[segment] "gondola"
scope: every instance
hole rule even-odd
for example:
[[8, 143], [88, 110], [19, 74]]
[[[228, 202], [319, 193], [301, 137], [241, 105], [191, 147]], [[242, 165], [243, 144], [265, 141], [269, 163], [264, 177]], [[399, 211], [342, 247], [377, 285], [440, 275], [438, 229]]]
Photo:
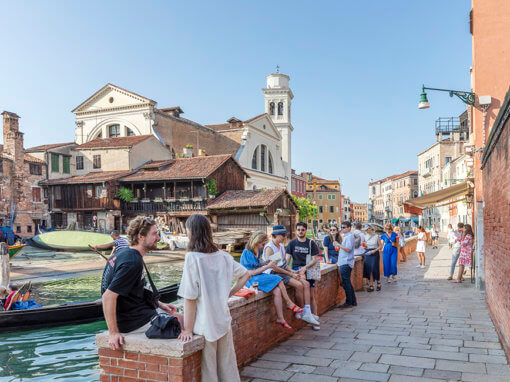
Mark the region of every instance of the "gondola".
[[[4, 311], [0, 311], [0, 333], [45, 328], [75, 324], [80, 324], [104, 320], [101, 300], [96, 301], [78, 302], [74, 302], [44, 307], [26, 310]], [[176, 301], [179, 284], [169, 286], [165, 287], [159, 290], [161, 295], [160, 300], [166, 303]]]

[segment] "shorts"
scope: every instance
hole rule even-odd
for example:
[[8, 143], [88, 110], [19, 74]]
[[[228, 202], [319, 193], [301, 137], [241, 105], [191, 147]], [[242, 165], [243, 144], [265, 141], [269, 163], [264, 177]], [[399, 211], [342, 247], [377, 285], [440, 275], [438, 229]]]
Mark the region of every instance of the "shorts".
[[[315, 287], [315, 281], [317, 280], [307, 279], [306, 279], [310, 285], [311, 288]], [[302, 267], [298, 266], [297, 267], [293, 267], [293, 270], [296, 271], [300, 269]]]
[[272, 269], [271, 274], [273, 274], [278, 275], [282, 280], [284, 284], [287, 284], [291, 278], [291, 277], [285, 274], [274, 272]]

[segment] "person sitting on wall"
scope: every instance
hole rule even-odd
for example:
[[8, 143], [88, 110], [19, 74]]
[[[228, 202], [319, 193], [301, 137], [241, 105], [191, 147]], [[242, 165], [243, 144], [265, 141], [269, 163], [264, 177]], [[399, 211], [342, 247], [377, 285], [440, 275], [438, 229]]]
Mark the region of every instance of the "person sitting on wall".
[[99, 245], [93, 247], [95, 251], [102, 250], [107, 250], [113, 248], [113, 250], [112, 254], [116, 252], [122, 248], [129, 248], [129, 242], [125, 238], [121, 237], [119, 232], [118, 230], [114, 230], [112, 231], [111, 232], [111, 236], [114, 241], [110, 243]]
[[103, 274], [101, 286], [103, 309], [105, 318], [109, 332], [109, 344], [111, 349], [119, 350], [124, 343], [124, 337], [122, 333], [145, 333], [151, 325], [150, 320], [157, 315], [159, 310], [163, 311], [177, 318], [182, 328], [184, 328], [183, 315], [177, 314], [175, 305], [157, 302], [159, 309], [154, 308], [153, 294], [145, 286], [146, 282], [143, 276], [144, 270], [143, 256], [152, 250], [156, 249], [159, 238], [158, 231], [155, 221], [145, 217], [136, 217], [129, 225], [127, 232], [131, 246], [122, 248], [108, 259]]

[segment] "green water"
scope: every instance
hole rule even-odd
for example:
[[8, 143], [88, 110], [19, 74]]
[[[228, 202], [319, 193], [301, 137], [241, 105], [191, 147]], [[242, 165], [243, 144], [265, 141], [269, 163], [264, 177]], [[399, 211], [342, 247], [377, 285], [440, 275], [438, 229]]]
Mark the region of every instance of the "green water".
[[[94, 344], [94, 335], [106, 329], [106, 325], [103, 321], [94, 323], [30, 331], [0, 334], [0, 382], [9, 381], [51, 381], [55, 380], [72, 382], [91, 381], [98, 381], [99, 375], [97, 349]], [[39, 302], [46, 305], [72, 301], [86, 301], [100, 298], [100, 288], [101, 272], [79, 278], [51, 281], [34, 285], [32, 296]], [[148, 265], [149, 270], [157, 287], [159, 288], [180, 282], [182, 271], [183, 261]]]

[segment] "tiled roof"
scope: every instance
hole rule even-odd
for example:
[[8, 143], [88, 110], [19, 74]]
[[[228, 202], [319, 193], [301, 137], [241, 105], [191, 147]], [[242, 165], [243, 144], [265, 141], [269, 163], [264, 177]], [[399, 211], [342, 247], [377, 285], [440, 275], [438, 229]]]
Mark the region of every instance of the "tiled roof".
[[75, 145], [75, 142], [67, 142], [63, 143], [59, 143], [42, 145], [29, 148], [25, 150], [27, 152], [44, 151], [57, 148], [66, 146], [71, 145]]
[[369, 183], [370, 186], [371, 185], [379, 183], [383, 183], [387, 181], [392, 180], [398, 179], [402, 177], [413, 175], [417, 175], [419, 171], [413, 170], [403, 173], [394, 175], [378, 180]]
[[[30, 163], [42, 164], [46, 164], [46, 162], [29, 154], [25, 153], [24, 156], [24, 161]], [[4, 158], [3, 149], [3, 145], [0, 145], [0, 157], [2, 158], [9, 159], [5, 157]]]
[[240, 167], [241, 171], [245, 172], [242, 168], [233, 158], [230, 154], [222, 154], [224, 155], [201, 156], [190, 158], [181, 158], [170, 161], [165, 161], [168, 163], [157, 162], [152, 164], [148, 164], [144, 166], [137, 172], [122, 179], [123, 182], [150, 180], [190, 179], [197, 179], [206, 178], [216, 171], [222, 165], [229, 160], [233, 160]]
[[123, 171], [109, 171], [93, 172], [83, 175], [76, 176], [65, 178], [48, 180], [41, 183], [50, 185], [67, 184], [93, 183], [98, 183], [110, 181], [121, 178], [134, 172], [129, 170], [125, 170]]
[[226, 191], [207, 205], [207, 209], [225, 209], [232, 208], [255, 207], [265, 207], [271, 204], [284, 193], [291, 197], [285, 189], [260, 189], [258, 190], [232, 190]]
[[77, 146], [73, 149], [84, 149], [101, 148], [124, 147], [131, 147], [153, 136], [151, 135], [140, 135], [136, 136], [131, 136], [111, 138], [105, 138], [95, 139]]
[[249, 123], [253, 121], [266, 114], [267, 113], [263, 113], [256, 116], [241, 122], [241, 126], [233, 126], [232, 127], [230, 123], [208, 125], [204, 125], [209, 128], [217, 131], [221, 130], [238, 129], [242, 128], [242, 124]]

